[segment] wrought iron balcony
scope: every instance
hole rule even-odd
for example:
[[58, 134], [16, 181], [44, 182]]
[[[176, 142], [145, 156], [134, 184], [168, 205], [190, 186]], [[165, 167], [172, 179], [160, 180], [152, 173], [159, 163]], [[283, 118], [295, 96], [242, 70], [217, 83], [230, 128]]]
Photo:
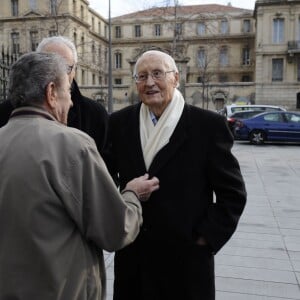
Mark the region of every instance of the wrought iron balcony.
[[293, 56], [293, 54], [298, 53], [300, 53], [300, 40], [297, 40], [293, 41], [288, 41], [288, 53], [291, 55], [289, 56]]

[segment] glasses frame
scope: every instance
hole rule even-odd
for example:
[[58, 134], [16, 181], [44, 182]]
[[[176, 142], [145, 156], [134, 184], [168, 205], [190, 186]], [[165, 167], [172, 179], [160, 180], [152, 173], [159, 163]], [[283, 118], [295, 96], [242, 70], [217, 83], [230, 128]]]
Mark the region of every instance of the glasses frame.
[[164, 74], [163, 78], [159, 78], [159, 79], [154, 77], [154, 72], [160, 71], [160, 70], [155, 70], [149, 73], [145, 73], [145, 75], [147, 75], [145, 79], [143, 80], [138, 80], [138, 74], [135, 74], [133, 77], [136, 83], [143, 83], [147, 81], [149, 76], [150, 75], [154, 81], [158, 81], [162, 80], [166, 78], [167, 73], [175, 72], [175, 70], [165, 71], [166, 72], [161, 71], [163, 73], [161, 74]]
[[72, 65], [67, 65], [67, 74], [69, 75], [73, 70], [74, 69], [76, 68], [76, 64], [75, 63]]

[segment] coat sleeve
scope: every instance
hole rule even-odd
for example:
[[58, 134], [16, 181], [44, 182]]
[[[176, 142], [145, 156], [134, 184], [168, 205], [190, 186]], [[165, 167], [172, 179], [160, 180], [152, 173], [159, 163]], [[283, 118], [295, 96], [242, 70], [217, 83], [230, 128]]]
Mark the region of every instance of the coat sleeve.
[[133, 192], [126, 192], [122, 194], [118, 191], [94, 143], [89, 143], [84, 148], [76, 160], [72, 162], [71, 167], [67, 170], [63, 179], [65, 194], [65, 206], [84, 237], [95, 244], [100, 248], [109, 251], [115, 251], [134, 241], [139, 231], [142, 221], [142, 214], [140, 202]]
[[246, 203], [246, 193], [245, 184], [240, 169], [239, 163], [231, 151], [233, 144], [233, 138], [228, 128], [225, 123], [226, 120], [222, 118], [215, 118], [215, 124], [214, 128], [211, 132], [208, 157], [208, 171], [209, 181], [215, 194], [215, 200], [209, 207], [206, 215], [198, 226], [198, 234], [204, 237], [212, 248], [214, 253], [220, 250], [223, 245], [230, 239], [235, 230]]

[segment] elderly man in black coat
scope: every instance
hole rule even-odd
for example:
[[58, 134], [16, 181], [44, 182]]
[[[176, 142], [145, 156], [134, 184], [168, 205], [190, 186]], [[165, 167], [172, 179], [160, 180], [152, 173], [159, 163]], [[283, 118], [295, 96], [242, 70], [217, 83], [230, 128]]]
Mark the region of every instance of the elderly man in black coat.
[[214, 256], [231, 237], [236, 228], [246, 202], [246, 191], [238, 162], [231, 151], [233, 139], [224, 117], [210, 111], [187, 105], [178, 89], [179, 75], [174, 59], [166, 53], [152, 50], [144, 53], [137, 61], [134, 72], [137, 88], [141, 103], [123, 109], [110, 115], [106, 161], [112, 176], [117, 179], [122, 189], [127, 181], [146, 172], [160, 179], [160, 189], [153, 193], [148, 202], [143, 203], [143, 225], [137, 239], [130, 245], [116, 252], [115, 265], [114, 300], [215, 300], [214, 269]]

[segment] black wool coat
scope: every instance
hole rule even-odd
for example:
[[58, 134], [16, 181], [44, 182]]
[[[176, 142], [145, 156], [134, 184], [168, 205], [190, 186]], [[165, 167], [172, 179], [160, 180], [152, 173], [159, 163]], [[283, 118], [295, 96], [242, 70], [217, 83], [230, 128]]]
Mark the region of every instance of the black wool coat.
[[[108, 133], [107, 153], [105, 159], [112, 176], [119, 182], [122, 190], [128, 181], [147, 172], [152, 176], [156, 176], [160, 181], [160, 188], [152, 194], [148, 201], [142, 203], [143, 209], [143, 224], [138, 238], [130, 245], [116, 253], [115, 264], [115, 299], [147, 299], [139, 295], [133, 296], [138, 289], [133, 287], [130, 295], [130, 290], [135, 281], [140, 288], [148, 284], [140, 278], [154, 278], [160, 271], [162, 265], [169, 265], [169, 277], [174, 273], [180, 277], [192, 270], [182, 263], [187, 257], [191, 258], [201, 251], [195, 251], [196, 240], [200, 237], [204, 237], [208, 244], [209, 251], [212, 255], [218, 252], [234, 233], [246, 202], [246, 191], [238, 162], [231, 151], [233, 144], [233, 138], [226, 123], [226, 119], [216, 113], [185, 104], [182, 115], [168, 143], [156, 155], [148, 170], [146, 170], [141, 145], [139, 129], [139, 119], [140, 103], [114, 113], [110, 117]], [[209, 263], [199, 276], [195, 275], [192, 280], [200, 280], [194, 284], [208, 290], [208, 294], [213, 295], [214, 284], [212, 279], [207, 285], [203, 278], [209, 274], [214, 275], [213, 263]], [[191, 299], [183, 295], [179, 296], [175, 295], [176, 299]], [[213, 299], [215, 296], [208, 296], [202, 299]], [[164, 299], [155, 295], [152, 299]], [[175, 289], [180, 295], [180, 287]], [[128, 293], [127, 296], [116, 296]]]
[[74, 80], [72, 84], [72, 89], [71, 98], [74, 106], [70, 110], [68, 116], [68, 126], [76, 128], [82, 130], [94, 139], [97, 146], [99, 152], [102, 154], [103, 148], [105, 144], [107, 130], [108, 120], [108, 114], [105, 108], [99, 103], [82, 95], [75, 80]]

